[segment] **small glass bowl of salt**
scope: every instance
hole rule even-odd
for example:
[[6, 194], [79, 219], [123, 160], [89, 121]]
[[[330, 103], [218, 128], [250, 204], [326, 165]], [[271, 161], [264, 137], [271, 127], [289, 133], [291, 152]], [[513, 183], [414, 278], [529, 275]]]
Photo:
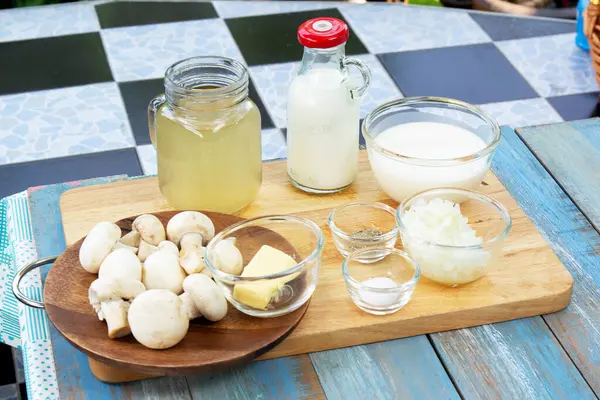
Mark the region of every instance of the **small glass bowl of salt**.
[[423, 276], [440, 284], [453, 287], [472, 282], [484, 276], [500, 258], [503, 252], [503, 243], [512, 226], [510, 214], [500, 202], [484, 194], [469, 190], [453, 188], [438, 188], [424, 191], [404, 200], [397, 209], [396, 216], [404, 249], [419, 263]]
[[[332, 234], [332, 238], [336, 247], [343, 256], [347, 257], [352, 253], [360, 249], [371, 248], [393, 248], [397, 240], [399, 231], [395, 219], [395, 210], [385, 204], [376, 202], [367, 203], [359, 202], [352, 202], [333, 209], [329, 215], [328, 224]], [[369, 263], [374, 262], [383, 257], [386, 253], [374, 251], [369, 253], [364, 253], [356, 259], [360, 262]]]
[[[395, 248], [382, 248], [367, 248], [355, 251], [346, 258], [342, 265], [342, 272], [350, 297], [357, 306], [364, 311], [376, 315], [385, 315], [395, 313], [407, 304], [411, 298], [420, 276], [419, 264], [406, 253]], [[367, 265], [360, 260], [364, 258], [369, 258], [378, 260]]]

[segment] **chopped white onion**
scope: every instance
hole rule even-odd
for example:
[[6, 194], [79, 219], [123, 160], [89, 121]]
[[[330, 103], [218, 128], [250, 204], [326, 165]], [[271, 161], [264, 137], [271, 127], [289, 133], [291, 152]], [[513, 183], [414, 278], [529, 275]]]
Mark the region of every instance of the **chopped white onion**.
[[475, 230], [468, 223], [468, 218], [461, 214], [460, 205], [447, 200], [436, 198], [429, 201], [418, 199], [402, 217], [402, 222], [405, 228], [402, 237], [405, 249], [420, 264], [422, 275], [439, 283], [451, 286], [467, 283], [477, 279], [484, 275], [491, 255], [486, 250], [479, 248], [446, 247], [433, 245], [434, 244], [449, 246], [477, 246], [483, 243], [482, 238], [478, 237]]

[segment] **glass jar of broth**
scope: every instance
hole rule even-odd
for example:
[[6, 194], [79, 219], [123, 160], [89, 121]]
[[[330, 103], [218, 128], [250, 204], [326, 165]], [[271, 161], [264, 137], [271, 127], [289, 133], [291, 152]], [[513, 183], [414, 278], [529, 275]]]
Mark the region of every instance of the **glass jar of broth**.
[[179, 209], [191, 209], [233, 213], [248, 205], [256, 197], [262, 181], [261, 160], [261, 117], [258, 108], [248, 97], [249, 78], [247, 69], [240, 63], [232, 59], [221, 57], [195, 57], [177, 62], [167, 69], [164, 81], [165, 93], [154, 98], [149, 105], [149, 125], [150, 137], [157, 151], [158, 177], [161, 192], [173, 207]]

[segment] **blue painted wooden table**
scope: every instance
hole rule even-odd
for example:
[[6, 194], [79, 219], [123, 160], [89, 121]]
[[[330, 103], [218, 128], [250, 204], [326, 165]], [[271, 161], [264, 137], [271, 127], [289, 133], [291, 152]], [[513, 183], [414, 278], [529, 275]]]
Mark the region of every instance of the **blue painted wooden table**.
[[[600, 392], [600, 207], [597, 201], [600, 197], [600, 119], [518, 129], [503, 128], [503, 138], [494, 159], [493, 170], [530, 218], [571, 273], [575, 281], [572, 302], [566, 309], [558, 313], [508, 322], [360, 346], [253, 363], [226, 373], [181, 377], [166, 377], [118, 385], [105, 384], [92, 377], [85, 356], [70, 346], [53, 329], [52, 338], [61, 398], [78, 399], [130, 398], [135, 399], [243, 399], [250, 398], [273, 399], [461, 399], [596, 399]], [[53, 255], [65, 250], [57, 199], [70, 186], [54, 185], [30, 193], [31, 210], [36, 244], [40, 257]]]

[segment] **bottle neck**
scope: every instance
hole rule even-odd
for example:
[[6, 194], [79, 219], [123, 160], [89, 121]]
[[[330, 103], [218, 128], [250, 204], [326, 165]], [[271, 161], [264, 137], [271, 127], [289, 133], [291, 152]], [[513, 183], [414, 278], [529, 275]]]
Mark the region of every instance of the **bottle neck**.
[[345, 43], [343, 44], [332, 48], [324, 49], [318, 49], [305, 47], [302, 62], [301, 73], [308, 69], [316, 67], [341, 69], [343, 68], [342, 61], [345, 56]]

